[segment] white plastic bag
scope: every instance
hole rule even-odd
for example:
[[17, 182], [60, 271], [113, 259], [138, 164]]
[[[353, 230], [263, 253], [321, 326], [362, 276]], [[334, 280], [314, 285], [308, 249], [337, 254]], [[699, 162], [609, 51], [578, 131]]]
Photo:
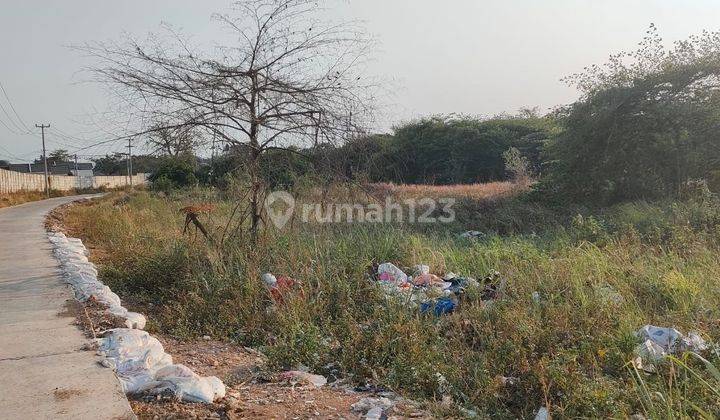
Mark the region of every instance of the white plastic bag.
[[392, 263], [383, 263], [378, 266], [378, 275], [380, 280], [400, 285], [408, 282], [408, 276], [400, 269]]

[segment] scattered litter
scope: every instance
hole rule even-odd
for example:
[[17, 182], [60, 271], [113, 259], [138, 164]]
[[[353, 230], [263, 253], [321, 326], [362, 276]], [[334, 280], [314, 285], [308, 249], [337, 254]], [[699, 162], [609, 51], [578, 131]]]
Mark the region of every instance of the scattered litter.
[[277, 280], [276, 278], [273, 274], [269, 273], [265, 273], [261, 275], [261, 279], [268, 288], [271, 289], [277, 287]]
[[380, 407], [373, 407], [367, 412], [365, 416], [365, 420], [381, 420], [387, 418], [382, 408]]
[[275, 302], [280, 304], [284, 304], [284, 296], [289, 292], [295, 288], [298, 283], [296, 280], [286, 276], [276, 276], [270, 273], [266, 273], [261, 276], [261, 279], [266, 286]]
[[414, 275], [417, 276], [424, 274], [429, 274], [430, 272], [430, 268], [428, 265], [418, 264], [420, 265], [415, 265], [413, 268]]
[[539, 304], [541, 301], [541, 296], [539, 292], [535, 291], [534, 291], [531, 296], [534, 303]]
[[459, 235], [461, 238], [479, 238], [484, 236], [484, 233], [483, 233], [479, 231], [471, 230], [463, 233]]
[[708, 349], [708, 347], [705, 341], [695, 332], [691, 332], [686, 336], [681, 333], [677, 330], [673, 328], [669, 328], [646, 325], [639, 330], [636, 334], [641, 339], [652, 342], [657, 345], [662, 347], [667, 353], [674, 353], [686, 351], [700, 352]]
[[301, 382], [312, 385], [316, 387], [321, 387], [327, 384], [327, 380], [324, 376], [320, 375], [312, 374], [304, 371], [298, 370], [293, 371], [288, 371], [281, 374], [282, 379], [297, 383]]
[[392, 263], [384, 263], [379, 265], [377, 271], [380, 281], [383, 281], [393, 283], [397, 285], [401, 285], [408, 282], [408, 276], [400, 269]]
[[443, 279], [433, 274], [422, 274], [416, 277], [412, 278], [412, 283], [416, 286], [420, 286], [425, 287], [432, 286], [439, 287], [443, 289], [446, 289], [452, 285], [448, 282], [443, 281]]
[[691, 332], [686, 336], [676, 329], [667, 327], [660, 327], [649, 325], [644, 325], [636, 334], [639, 339], [644, 341], [636, 347], [635, 352], [640, 358], [632, 361], [638, 369], [642, 369], [648, 372], [654, 372], [655, 370], [652, 364], [663, 359], [668, 355], [681, 353], [685, 351], [692, 351], [697, 353], [707, 350], [708, 346], [704, 339], [695, 332]]
[[225, 396], [225, 387], [221, 380], [215, 377], [201, 377], [182, 364], [173, 364], [172, 357], [165, 352], [161, 343], [143, 330], [147, 321], [142, 314], [131, 312], [122, 306], [119, 297], [97, 279], [97, 269], [87, 258], [88, 252], [79, 239], [67, 238], [62, 232], [52, 232], [47, 235], [54, 247], [55, 254], [60, 262], [65, 281], [73, 287], [77, 299], [84, 302], [90, 300], [97, 301], [105, 306], [108, 313], [125, 319], [126, 328], [109, 329], [102, 338], [97, 339], [98, 353], [105, 357], [100, 363], [106, 367], [114, 369], [126, 394], [142, 394], [158, 395], [170, 393], [181, 401], [210, 403]]
[[364, 415], [366, 419], [378, 418], [382, 418], [388, 411], [394, 407], [395, 402], [385, 397], [376, 398], [370, 397], [366, 397], [351, 405], [352, 411], [359, 414]]
[[459, 407], [459, 411], [467, 418], [475, 419], [473, 418], [479, 418], [478, 412], [475, 410], [468, 409], [463, 407]]
[[170, 392], [179, 399], [187, 402], [206, 403], [212, 403], [213, 401], [224, 397], [226, 392], [223, 382], [218, 378], [214, 376], [202, 377], [193, 372], [191, 369], [181, 364], [172, 364], [159, 369], [154, 376], [154, 381], [152, 390], [149, 394], [159, 395]]
[[542, 406], [538, 411], [535, 417], [535, 420], [549, 420], [549, 412], [546, 407]]
[[399, 268], [391, 263], [378, 264], [372, 276], [383, 288], [387, 297], [411, 307], [419, 307], [420, 313], [427, 313], [431, 312], [438, 316], [453, 312], [459, 304], [459, 298], [465, 293], [467, 289], [483, 287], [481, 291], [481, 299], [488, 303], [501, 297], [505, 282], [497, 271], [493, 271], [480, 282], [470, 277], [461, 277], [451, 272], [446, 273], [443, 277], [430, 273], [430, 267], [421, 263], [413, 267], [414, 277], [409, 277]]
[[517, 385], [520, 381], [520, 378], [516, 377], [511, 377], [499, 376], [498, 378], [500, 383], [504, 386], [513, 386]]
[[450, 297], [444, 297], [425, 302], [420, 305], [420, 313], [426, 313], [432, 310], [436, 316], [440, 316], [446, 314], [451, 313], [456, 309], [457, 303]]

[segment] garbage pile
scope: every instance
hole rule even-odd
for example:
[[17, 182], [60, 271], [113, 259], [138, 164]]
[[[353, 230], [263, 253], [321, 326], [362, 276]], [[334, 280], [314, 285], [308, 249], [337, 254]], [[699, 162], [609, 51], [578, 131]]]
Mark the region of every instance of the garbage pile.
[[421, 313], [432, 313], [438, 316], [451, 313], [457, 308], [460, 299], [468, 289], [479, 289], [483, 301], [489, 302], [499, 298], [505, 285], [498, 272], [494, 270], [480, 282], [470, 277], [463, 277], [451, 272], [447, 273], [443, 277], [430, 273], [430, 266], [420, 264], [413, 267], [413, 275], [409, 276], [398, 267], [391, 263], [387, 262], [374, 266], [371, 278], [381, 286], [389, 299], [393, 299], [409, 307], [418, 307]]
[[647, 372], [655, 372], [654, 364], [662, 360], [669, 355], [680, 354], [687, 351], [691, 351], [697, 353], [707, 350], [708, 346], [704, 339], [695, 332], [690, 332], [686, 336], [674, 328], [645, 325], [636, 332], [636, 336], [643, 342], [635, 348], [635, 352], [638, 356], [633, 362], [636, 367]]
[[146, 320], [142, 314], [131, 312], [122, 306], [119, 297], [97, 279], [97, 270], [87, 257], [88, 253], [81, 240], [67, 237], [61, 232], [50, 232], [48, 235], [60, 264], [65, 281], [72, 286], [77, 299], [83, 302], [93, 299], [107, 307], [107, 312], [125, 319], [126, 328], [119, 328], [108, 330], [97, 340], [100, 355], [104, 356], [103, 365], [114, 369], [125, 393], [130, 395], [142, 393], [153, 395], [171, 395], [183, 401], [210, 403], [225, 396], [225, 387], [221, 380], [213, 376], [201, 377], [184, 365], [173, 363], [171, 355], [167, 354], [159, 341], [143, 330]]
[[[299, 288], [299, 282], [292, 278], [285, 276], [276, 276], [271, 273], [263, 273], [261, 279], [268, 290], [275, 303], [280, 304], [285, 304], [285, 295]], [[303, 296], [302, 289], [297, 290], [299, 296]]]

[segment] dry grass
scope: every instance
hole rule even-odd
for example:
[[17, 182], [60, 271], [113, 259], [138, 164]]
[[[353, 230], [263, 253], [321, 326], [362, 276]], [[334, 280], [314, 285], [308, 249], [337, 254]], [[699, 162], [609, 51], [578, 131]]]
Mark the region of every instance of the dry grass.
[[[625, 418], [638, 413], [654, 418], [642, 403], [627, 366], [637, 342], [634, 332], [645, 323], [696, 331], [713, 343], [720, 337], [717, 308], [720, 292], [716, 285], [720, 266], [720, 202], [631, 203], [561, 224], [554, 223], [548, 210], [500, 199], [495, 210], [474, 216], [466, 209], [458, 213], [485, 232], [505, 232], [474, 240], [457, 238], [461, 226], [452, 223], [433, 231], [397, 224], [360, 225], [293, 226], [271, 233], [267, 241], [249, 247], [240, 237], [229, 236], [218, 258], [216, 249], [182, 234], [182, 218], [177, 210], [193, 202], [212, 202], [205, 192], [192, 190], [175, 196], [136, 193], [121, 199], [113, 194], [89, 206], [73, 206], [67, 214], [68, 226], [80, 226], [83, 240], [112, 251], [101, 266], [102, 279], [126, 301], [137, 303], [150, 318], [149, 330], [187, 339], [205, 335], [263, 349], [271, 368], [293, 368], [301, 363], [320, 375], [338, 375], [351, 381], [381, 386], [427, 402], [442, 415], [462, 415], [461, 408], [475, 410], [481, 418], [532, 418], [540, 405], [548, 406], [554, 418]], [[385, 260], [404, 268], [427, 263], [436, 275], [450, 271], [479, 278], [496, 268], [508, 281], [504, 300], [488, 307], [477, 293], [469, 292], [455, 312], [441, 318], [420, 315], [416, 309], [387, 298], [382, 289], [367, 279], [367, 268]], [[674, 368], [663, 365], [656, 376], [644, 378], [651, 395], [668, 395], [668, 412], [682, 418], [697, 417], [696, 406], [715, 414], [720, 413], [720, 398], [684, 372], [669, 385], [666, 376]], [[390, 186], [385, 189], [400, 195], [440, 193], [474, 194], [485, 199], [513, 189], [507, 185], [430, 187]], [[260, 281], [260, 274], [267, 271], [301, 280], [303, 293], [290, 298], [281, 306], [275, 305]], [[209, 230], [221, 225], [233, 203], [216, 199], [217, 210], [208, 217]], [[623, 299], [609, 301], [604, 290], [616, 291]], [[720, 359], [709, 354], [716, 366]], [[502, 378], [518, 378], [511, 384]]]
[[493, 183], [475, 184], [433, 185], [413, 185], [403, 184], [399, 185], [390, 183], [380, 183], [372, 184], [368, 186], [374, 193], [384, 196], [392, 196], [403, 199], [414, 198], [442, 198], [446, 197], [463, 198], [467, 198], [475, 200], [494, 201], [503, 198], [507, 198], [529, 190], [530, 183], [500, 182], [491, 182]]
[[21, 204], [28, 202], [41, 200], [45, 198], [45, 194], [42, 192], [26, 191], [21, 192], [5, 194], [0, 195], [0, 208], [8, 207]]

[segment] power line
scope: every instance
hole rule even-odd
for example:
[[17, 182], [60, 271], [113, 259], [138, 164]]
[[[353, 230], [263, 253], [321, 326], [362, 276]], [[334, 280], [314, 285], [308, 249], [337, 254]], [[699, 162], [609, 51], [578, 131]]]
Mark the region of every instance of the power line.
[[6, 156], [11, 158], [12, 159], [21, 160], [19, 161], [23, 161], [25, 160], [21, 158], [16, 155], [12, 154], [10, 151], [1, 145], [0, 146], [0, 151], [4, 151]]
[[73, 153], [76, 152], [89, 149], [101, 145], [110, 143], [125, 140], [121, 138], [119, 139], [115, 138], [117, 139], [112, 139], [98, 142], [84, 147], [73, 150]]
[[51, 133], [65, 141], [62, 142], [55, 139], [51, 140], [59, 144], [63, 145], [67, 147], [74, 148], [82, 147], [87, 143], [83, 144], [79, 144], [74, 141], [66, 136], [65, 136], [61, 134], [55, 130], [51, 129], [50, 132]]
[[1, 101], [0, 102], [0, 109], [5, 115], [10, 123], [15, 127], [15, 130], [12, 129], [6, 124], [3, 121], [3, 125], [15, 134], [21, 134], [30, 133], [30, 131], [27, 131], [19, 125], [14, 120], [8, 112], [3, 105]]
[[[9, 131], [13, 134], [14, 134], [18, 135], [22, 133], [19, 133], [11, 128], [1, 119], [0, 120], [0, 124], [1, 124]], [[0, 105], [1, 107], [1, 103]]]
[[20, 122], [25, 129], [26, 132], [31, 133], [32, 131], [23, 120], [17, 112], [4, 87], [1, 81], [0, 83], [0, 89], [3, 93], [14, 114]]

